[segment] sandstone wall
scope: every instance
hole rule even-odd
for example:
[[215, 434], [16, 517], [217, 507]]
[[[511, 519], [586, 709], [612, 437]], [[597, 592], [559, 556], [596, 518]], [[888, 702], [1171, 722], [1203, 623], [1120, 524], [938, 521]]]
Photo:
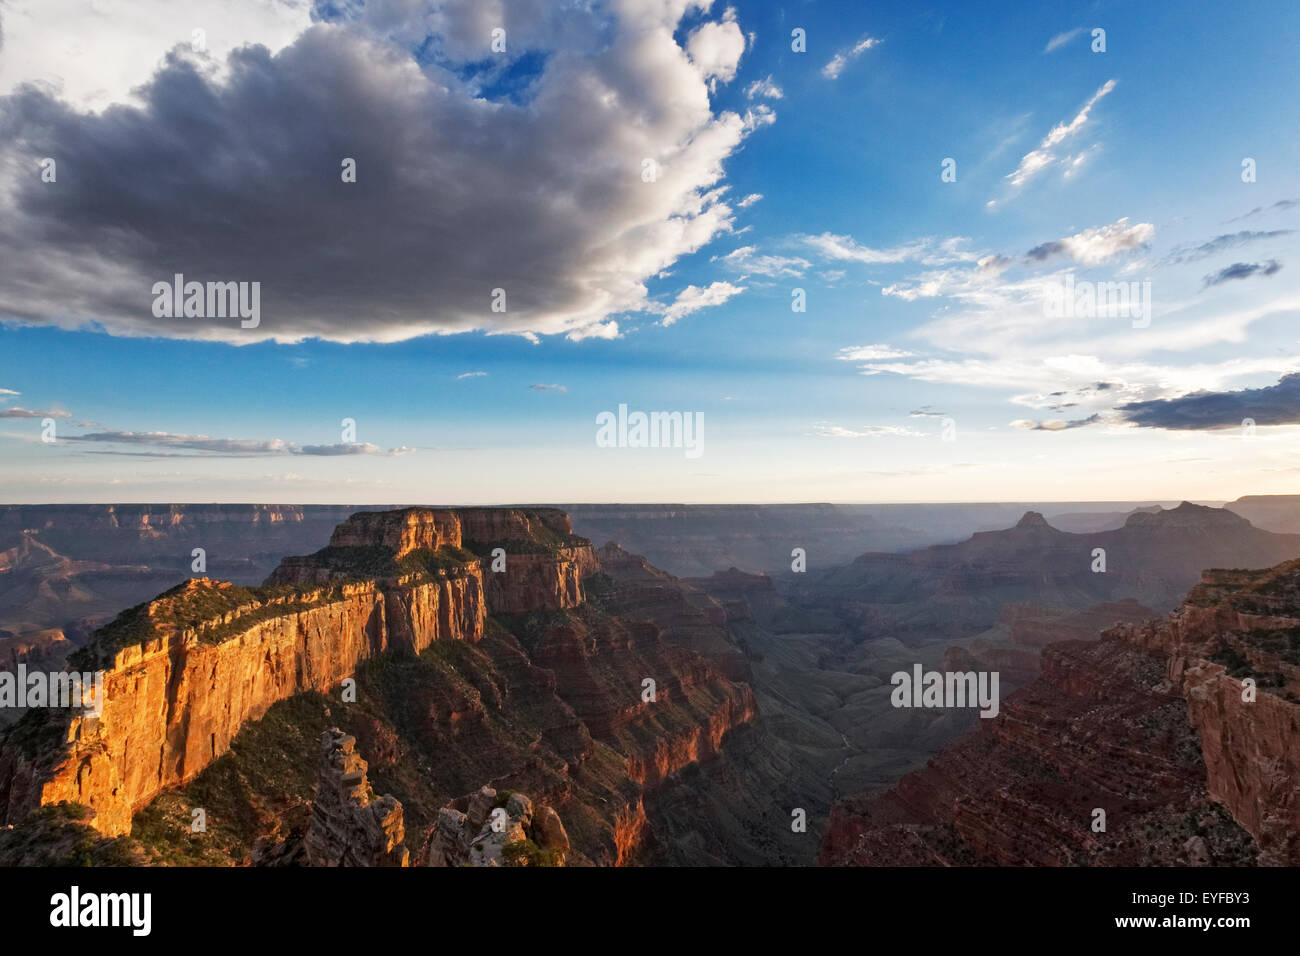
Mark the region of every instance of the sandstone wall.
[[[1207, 789], [1258, 842], [1263, 864], [1294, 865], [1300, 862], [1300, 706], [1264, 688], [1257, 688], [1254, 701], [1243, 700], [1243, 681], [1227, 675], [1227, 668], [1206, 658], [1226, 648], [1248, 651], [1253, 660], [1294, 678], [1294, 668], [1245, 641], [1245, 635], [1293, 630], [1300, 619], [1280, 613], [1248, 613], [1235, 606], [1233, 593], [1261, 581], [1262, 572], [1208, 571], [1183, 607], [1164, 621], [1113, 629], [1110, 635], [1168, 656], [1167, 672], [1171, 683], [1186, 698], [1189, 718], [1199, 733], [1207, 776]], [[1284, 597], [1251, 594], [1251, 604], [1263, 611], [1295, 611], [1295, 603]]]
[[[110, 836], [130, 832], [131, 816], [167, 787], [185, 783], [223, 753], [245, 722], [259, 718], [276, 702], [306, 690], [328, 691], [354, 672], [359, 663], [390, 648], [418, 652], [437, 639], [478, 640], [486, 622], [482, 585], [475, 568], [463, 575], [421, 584], [358, 584], [341, 586], [338, 596], [308, 608], [259, 616], [268, 608], [241, 608], [250, 625], [216, 644], [203, 640], [201, 629], [184, 628], [118, 651], [105, 674], [105, 699], [100, 717], [49, 715], [61, 724], [64, 748], [43, 766], [8, 745], [0, 756], [0, 779], [9, 778], [0, 810], [11, 823], [36, 805], [69, 800], [94, 809], [96, 828]], [[306, 604], [323, 597], [308, 591], [296, 596]], [[192, 588], [216, 586], [205, 581], [194, 581]]]

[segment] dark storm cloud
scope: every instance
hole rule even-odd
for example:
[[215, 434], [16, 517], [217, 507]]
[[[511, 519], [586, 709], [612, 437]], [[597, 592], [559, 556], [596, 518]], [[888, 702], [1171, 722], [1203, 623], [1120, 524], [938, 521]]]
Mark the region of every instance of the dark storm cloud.
[[1117, 410], [1124, 419], [1139, 426], [1177, 430], [1190, 430], [1240, 427], [1244, 419], [1251, 419], [1258, 425], [1279, 425], [1300, 423], [1300, 372], [1284, 375], [1276, 385], [1228, 392], [1213, 392], [1203, 391], [1176, 398], [1135, 402], [1120, 406]]
[[1255, 276], [1271, 276], [1281, 270], [1281, 264], [1275, 260], [1270, 260], [1265, 263], [1235, 263], [1215, 273], [1205, 276], [1203, 281], [1206, 287], [1217, 285], [1232, 280], [1245, 279]]
[[[317, 24], [275, 55], [258, 45], [231, 52], [219, 81], [213, 61], [177, 47], [139, 93], [140, 105], [117, 104], [97, 113], [81, 113], [43, 89], [27, 86], [0, 100], [0, 165], [32, 173], [0, 188], [0, 316], [77, 327], [97, 322], [113, 333], [251, 342], [260, 338], [395, 341], [430, 332], [476, 329], [525, 333], [617, 334], [609, 318], [631, 310], [661, 312], [644, 283], [731, 225], [731, 213], [718, 188], [723, 162], [748, 133], [773, 119], [765, 106], [743, 116], [710, 111], [708, 77], [674, 41], [671, 5], [644, 4], [625, 25], [609, 23], [610, 14], [535, 5], [559, 37], [580, 16], [609, 28], [602, 42], [558, 47], [532, 82], [528, 104], [485, 99], [457, 70], [417, 60], [371, 27]], [[190, 282], [260, 282], [260, 326], [242, 330], [238, 319], [154, 318], [152, 285], [180, 273]], [[57, 181], [42, 183], [37, 162], [45, 156], [57, 161]], [[660, 163], [660, 178], [650, 185], [640, 178], [646, 156]], [[340, 179], [344, 158], [356, 159], [356, 183]], [[466, 35], [486, 45], [476, 26]]]

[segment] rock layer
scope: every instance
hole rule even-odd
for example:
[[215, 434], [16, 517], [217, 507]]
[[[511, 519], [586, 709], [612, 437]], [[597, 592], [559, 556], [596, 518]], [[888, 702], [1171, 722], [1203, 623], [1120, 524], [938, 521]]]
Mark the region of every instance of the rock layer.
[[[11, 821], [36, 805], [72, 800], [95, 811], [94, 826], [109, 836], [129, 832], [131, 816], [164, 788], [185, 782], [226, 751], [245, 722], [259, 718], [273, 703], [305, 690], [327, 691], [352, 674], [358, 663], [393, 647], [414, 653], [441, 639], [477, 640], [483, 633], [485, 614], [480, 581], [473, 568], [461, 575], [428, 582], [360, 583], [303, 591], [251, 602], [238, 601], [231, 585], [204, 579], [191, 581], [134, 612], [144, 636], [118, 649], [95, 643], [74, 657], [79, 668], [105, 671], [102, 713], [56, 712], [37, 715], [63, 746], [31, 755], [21, 742], [7, 741], [0, 751], [0, 811]], [[173, 622], [183, 607], [221, 601], [228, 594], [230, 607], [214, 617], [182, 625]]]
[[[1006, 701], [1002, 713], [881, 794], [850, 799], [834, 807], [821, 861], [833, 865], [948, 864], [952, 863], [1175, 865], [1233, 864], [1296, 865], [1300, 856], [1300, 560], [1263, 571], [1209, 571], [1167, 620], [1110, 627], [1099, 642], [1066, 641], [1043, 649], [1041, 676]], [[1094, 825], [1096, 809], [1106, 810], [1106, 829]]]
[[485, 785], [476, 793], [453, 802], [441, 809], [426, 852], [425, 865], [437, 867], [454, 866], [497, 867], [511, 865], [563, 866], [570, 847], [568, 836], [558, 814], [549, 805], [535, 809], [530, 797], [518, 792], [502, 795]]
[[402, 867], [409, 866], [409, 852], [406, 846], [402, 805], [391, 796], [373, 797], [367, 777], [367, 763], [356, 751], [356, 740], [335, 727], [323, 734], [320, 742], [319, 781], [305, 844], [307, 858], [311, 866]]

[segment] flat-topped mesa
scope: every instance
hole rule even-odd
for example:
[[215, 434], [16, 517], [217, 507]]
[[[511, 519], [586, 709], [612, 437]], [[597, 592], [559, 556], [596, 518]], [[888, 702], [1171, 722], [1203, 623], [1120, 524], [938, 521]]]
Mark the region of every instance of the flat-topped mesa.
[[470, 547], [472, 543], [481, 545], [515, 543], [543, 548], [587, 545], [586, 540], [575, 536], [568, 516], [558, 509], [484, 508], [443, 509], [408, 508], [394, 511], [362, 512], [353, 515], [335, 529], [330, 541], [330, 547], [386, 547], [399, 559], [416, 550], [437, 550], [444, 547]]
[[455, 574], [464, 571], [480, 575], [490, 612], [509, 614], [577, 607], [585, 601], [581, 578], [598, 568], [590, 542], [573, 534], [567, 515], [555, 509], [487, 508], [446, 509], [409, 508], [390, 512], [362, 512], [352, 516], [335, 530], [329, 546], [312, 555], [286, 558], [267, 580], [268, 585], [311, 586], [360, 578], [398, 579], [409, 573]]
[[1138, 510], [1130, 514], [1125, 522], [1125, 527], [1154, 530], [1193, 529], [1215, 530], [1220, 529], [1238, 529], [1251, 527], [1251, 522], [1227, 509], [1198, 505], [1183, 500], [1176, 508], [1151, 511]]
[[401, 558], [413, 551], [423, 549], [435, 551], [445, 546], [458, 547], [462, 544], [461, 524], [457, 511], [410, 508], [396, 511], [364, 512], [354, 514], [336, 528], [331, 537], [329, 546], [336, 548], [383, 547], [393, 550], [395, 558]]

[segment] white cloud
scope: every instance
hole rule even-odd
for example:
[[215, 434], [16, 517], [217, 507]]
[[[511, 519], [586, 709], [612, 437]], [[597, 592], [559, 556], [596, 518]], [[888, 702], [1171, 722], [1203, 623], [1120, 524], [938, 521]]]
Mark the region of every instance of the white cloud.
[[841, 349], [836, 357], [841, 360], [852, 361], [876, 361], [911, 357], [914, 353], [887, 345], [879, 344], [875, 345], [846, 347]]
[[[616, 337], [613, 315], [661, 315], [646, 282], [734, 227], [734, 210], [725, 199], [724, 164], [750, 133], [775, 121], [771, 107], [756, 103], [743, 113], [711, 110], [709, 84], [732, 76], [745, 41], [731, 13], [693, 30], [683, 48], [673, 39], [688, 0], [621, 0], [616, 15], [606, 6], [511, 5], [510, 47], [551, 53], [521, 101], [489, 99], [463, 76], [465, 64], [482, 61], [488, 23], [502, 23], [499, 4], [449, 0], [432, 13], [405, 3], [371, 4], [346, 23], [313, 25], [273, 54], [248, 46], [231, 52], [217, 78], [189, 51], [133, 81], [146, 83], [137, 102], [102, 114], [36, 91], [0, 102], [0, 120], [11, 137], [0, 143], [0, 164], [26, 163], [35, 142], [82, 172], [43, 191], [11, 177], [0, 183], [0, 256], [9, 268], [0, 295], [0, 315], [68, 328], [101, 327], [113, 334], [213, 340], [241, 344], [262, 341], [394, 342], [432, 333], [474, 330], [525, 336]], [[154, 318], [152, 284], [177, 272], [202, 281], [260, 281], [262, 321], [254, 330], [228, 320]], [[187, 41], [192, 24], [188, 9], [149, 4], [163, 31]], [[137, 21], [110, 1], [92, 22], [126, 31]], [[341, 183], [336, 159], [318, 170], [321, 156], [356, 157], [358, 182]], [[431, 62], [417, 63], [405, 45], [433, 28]], [[5, 62], [22, 33], [6, 6]], [[213, 12], [207, 36], [217, 60], [222, 17]], [[121, 190], [122, 169], [151, 184], [148, 190]], [[641, 180], [644, 157], [658, 164], [654, 182]], [[490, 308], [495, 288], [506, 290], [507, 310]], [[33, 241], [59, 223], [59, 242]], [[62, 30], [41, 19], [41, 29], [57, 36]], [[303, 237], [348, 237], [323, 244]]]
[[848, 428], [825, 422], [814, 423], [814, 433], [819, 437], [839, 438], [914, 437], [923, 437], [923, 433], [910, 428], [899, 426], [886, 426], [870, 425], [857, 429]]
[[1044, 53], [1052, 52], [1064, 46], [1084, 32], [1084, 27], [1077, 27], [1070, 30], [1054, 35], [1048, 42], [1044, 49]]
[[291, 455], [332, 457], [350, 455], [383, 455], [394, 456], [409, 453], [411, 449], [403, 447], [385, 450], [370, 443], [340, 443], [324, 445], [298, 444], [276, 438], [267, 440], [219, 438], [201, 434], [195, 435], [155, 431], [105, 431], [72, 436], [61, 436], [61, 440], [118, 446], [141, 446], [168, 451], [150, 452], [135, 452], [119, 451], [112, 448], [100, 454], [135, 455], [156, 455], [162, 457], [175, 457], [177, 452], [197, 452], [208, 456], [239, 457], [265, 455]]
[[486, 376], [488, 373], [484, 371], [475, 371], [463, 373], [457, 376], [457, 380], [462, 380], [477, 377]]
[[752, 82], [746, 89], [746, 97], [751, 100], [759, 97], [771, 99], [783, 99], [783, 91], [774, 83], [773, 76], [769, 75], [763, 79]]
[[719, 260], [740, 272], [757, 274], [773, 278], [790, 278], [802, 276], [813, 264], [804, 258], [765, 254], [758, 254], [754, 246], [743, 246], [721, 257]]
[[759, 201], [763, 198], [763, 194], [759, 193], [751, 193], [744, 197], [737, 203], [737, 207], [742, 209], [747, 208]]
[[19, 83], [35, 82], [47, 85], [80, 109], [102, 109], [112, 103], [130, 101], [132, 89], [146, 82], [168, 52], [179, 45], [190, 51], [198, 28], [207, 49], [202, 59], [212, 71], [219, 71], [229, 52], [244, 44], [261, 44], [276, 53], [310, 25], [311, 3], [306, 0], [188, 0], [183, 4], [168, 0], [9, 0], [3, 5], [3, 54], [0, 58], [0, 95], [10, 94]]
[[700, 287], [689, 285], [679, 293], [674, 302], [664, 310], [662, 324], [667, 327], [682, 318], [704, 308], [720, 305], [745, 290], [745, 286], [738, 286], [726, 281], [716, 281], [707, 287]]
[[1058, 160], [1054, 148], [1075, 134], [1087, 124], [1092, 108], [1115, 88], [1115, 79], [1110, 79], [1100, 87], [1070, 122], [1057, 124], [1041, 142], [1038, 148], [1024, 155], [1016, 170], [1006, 177], [1013, 187], [1019, 187], [1040, 172]]
[[822, 69], [822, 74], [832, 80], [837, 79], [849, 63], [880, 42], [877, 38], [865, 36], [850, 48], [836, 53], [832, 58]]
[[687, 40], [687, 50], [693, 63], [703, 79], [709, 82], [711, 91], [718, 82], [726, 83], [733, 79], [745, 49], [745, 38], [734, 18], [734, 10], [728, 10], [724, 21], [704, 23], [690, 34]]
[[1027, 253], [1031, 260], [1043, 261], [1057, 255], [1063, 255], [1087, 266], [1099, 265], [1121, 254], [1145, 247], [1154, 238], [1155, 230], [1153, 223], [1141, 222], [1130, 225], [1127, 217], [1122, 217], [1113, 224], [1085, 229], [1077, 234], [1036, 246]]
[[29, 419], [47, 418], [64, 419], [72, 417], [70, 412], [59, 410], [34, 410], [16, 406], [0, 410], [0, 418]]

